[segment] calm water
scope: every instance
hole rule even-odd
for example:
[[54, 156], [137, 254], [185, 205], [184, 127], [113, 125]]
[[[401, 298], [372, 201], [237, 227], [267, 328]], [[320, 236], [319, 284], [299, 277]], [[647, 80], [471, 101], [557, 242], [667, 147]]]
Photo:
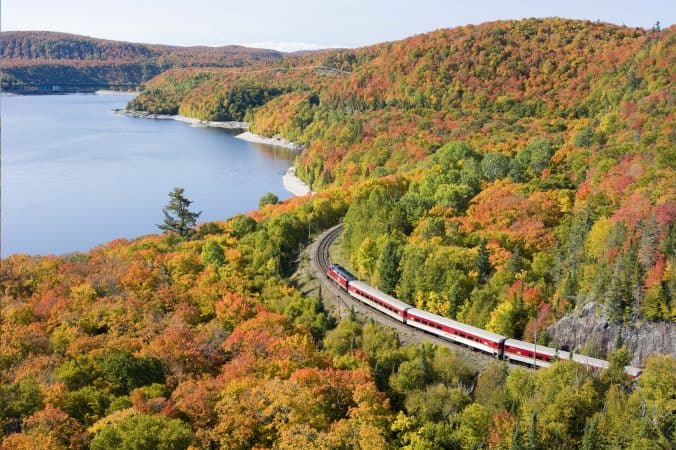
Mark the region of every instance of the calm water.
[[132, 97], [128, 95], [63, 95], [55, 96], [0, 97], [2, 124], [1, 191], [1, 253], [3, 257], [14, 253], [57, 254], [84, 250], [119, 237], [130, 237], [159, 232], [154, 225], [163, 221], [162, 208], [168, 201], [168, 192], [176, 186], [183, 187], [188, 198], [194, 201], [192, 209], [203, 210], [200, 221], [220, 220], [256, 208], [260, 197], [269, 190], [284, 199], [289, 197], [282, 184], [282, 175], [291, 164], [293, 155], [284, 150], [238, 140], [222, 129], [196, 128], [171, 120], [147, 120], [114, 115], [110, 110], [123, 107]]

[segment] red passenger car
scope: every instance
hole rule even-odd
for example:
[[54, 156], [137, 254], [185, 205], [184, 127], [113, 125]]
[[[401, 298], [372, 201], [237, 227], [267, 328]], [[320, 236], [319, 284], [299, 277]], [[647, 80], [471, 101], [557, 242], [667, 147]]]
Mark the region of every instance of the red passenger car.
[[348, 283], [351, 281], [356, 280], [356, 277], [340, 265], [336, 264], [332, 264], [327, 271], [327, 276], [334, 280], [337, 283], [344, 289], [347, 290], [348, 288]]

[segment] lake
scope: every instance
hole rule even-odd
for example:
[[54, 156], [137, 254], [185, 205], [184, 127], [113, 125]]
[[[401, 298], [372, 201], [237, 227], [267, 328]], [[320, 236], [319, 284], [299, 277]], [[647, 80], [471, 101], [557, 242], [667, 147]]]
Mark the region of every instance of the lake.
[[203, 210], [198, 222], [220, 220], [257, 208], [259, 197], [271, 191], [283, 199], [292, 196], [283, 188], [282, 175], [292, 164], [294, 155], [287, 150], [241, 140], [223, 129], [190, 126], [173, 120], [154, 120], [115, 115], [112, 110], [124, 107], [133, 96], [125, 94], [101, 95], [74, 94], [41, 96], [1, 96], [0, 101], [2, 125], [1, 186], [1, 255], [5, 257], [13, 253], [58, 254], [85, 250], [116, 238], [128, 238], [159, 232], [155, 225], [163, 221], [162, 209], [169, 199], [168, 194], [174, 187], [184, 187], [186, 197], [194, 201], [191, 210]]

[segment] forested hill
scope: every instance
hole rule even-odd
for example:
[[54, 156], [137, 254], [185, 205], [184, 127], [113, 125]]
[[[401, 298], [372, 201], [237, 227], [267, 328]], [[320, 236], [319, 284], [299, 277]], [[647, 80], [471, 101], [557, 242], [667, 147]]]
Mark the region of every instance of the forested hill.
[[[334, 185], [348, 187], [364, 180], [374, 180], [347, 211], [344, 245], [352, 269], [367, 280], [417, 306], [510, 336], [546, 339], [542, 330], [568, 314], [587, 310], [585, 323], [550, 330], [551, 344], [574, 348], [589, 345], [602, 353], [626, 342], [638, 362], [653, 351], [675, 353], [676, 319], [674, 260], [676, 193], [674, 186], [674, 43], [676, 28], [648, 30], [591, 22], [553, 18], [498, 22], [440, 30], [395, 42], [308, 56], [301, 66], [332, 67], [341, 71], [213, 72], [176, 69], [152, 80], [129, 107], [159, 112], [177, 112], [211, 120], [247, 118], [254, 133], [280, 135], [308, 146], [297, 162], [297, 173], [317, 190]], [[588, 329], [594, 320], [600, 331], [591, 342], [575, 329]]]
[[33, 31], [9, 31], [0, 34], [0, 57], [2, 61], [2, 88], [15, 88], [20, 85], [51, 84], [138, 84], [172, 67], [241, 67], [262, 61], [282, 59], [283, 54], [277, 51], [236, 46], [210, 47], [185, 47], [134, 43], [106, 40], [64, 33]]
[[[565, 19], [530, 19], [443, 30], [373, 47], [292, 56], [267, 68], [174, 68], [151, 80], [129, 107], [213, 119], [247, 119], [258, 134], [280, 134], [309, 146], [297, 161], [298, 171], [319, 193], [272, 205], [264, 195], [260, 210], [192, 230], [109, 242], [84, 253], [59, 256], [12, 255], [0, 263], [0, 450], [31, 449], [210, 448], [344, 449], [433, 448], [540, 449], [583, 448], [671, 449], [674, 443], [676, 383], [676, 207], [674, 111], [674, 29], [651, 31]], [[350, 315], [337, 323], [322, 307], [325, 291], [293, 287], [286, 275], [305, 259], [297, 254], [314, 233], [343, 220], [342, 258], [360, 278], [420, 308], [509, 336], [609, 360], [609, 370], [597, 371], [567, 360], [537, 371], [509, 368], [497, 359], [481, 369], [449, 350], [426, 343], [402, 345], [395, 332]], [[629, 361], [644, 368], [639, 380], [629, 380], [622, 369]], [[108, 61], [78, 60], [89, 68]]]

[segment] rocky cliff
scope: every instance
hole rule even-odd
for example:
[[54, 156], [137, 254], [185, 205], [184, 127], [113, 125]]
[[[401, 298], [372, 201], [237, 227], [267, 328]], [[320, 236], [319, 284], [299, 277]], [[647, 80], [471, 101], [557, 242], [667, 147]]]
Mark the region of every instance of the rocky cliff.
[[630, 323], [617, 322], [612, 320], [605, 314], [604, 307], [596, 303], [588, 303], [579, 311], [566, 316], [547, 329], [547, 333], [552, 340], [558, 343], [559, 348], [565, 348], [573, 350], [593, 342], [602, 350], [608, 351], [614, 350], [618, 341], [618, 332], [621, 341], [629, 350], [633, 356], [632, 365], [642, 366], [649, 355], [653, 353], [676, 355], [676, 323], [664, 321], [634, 321]]

